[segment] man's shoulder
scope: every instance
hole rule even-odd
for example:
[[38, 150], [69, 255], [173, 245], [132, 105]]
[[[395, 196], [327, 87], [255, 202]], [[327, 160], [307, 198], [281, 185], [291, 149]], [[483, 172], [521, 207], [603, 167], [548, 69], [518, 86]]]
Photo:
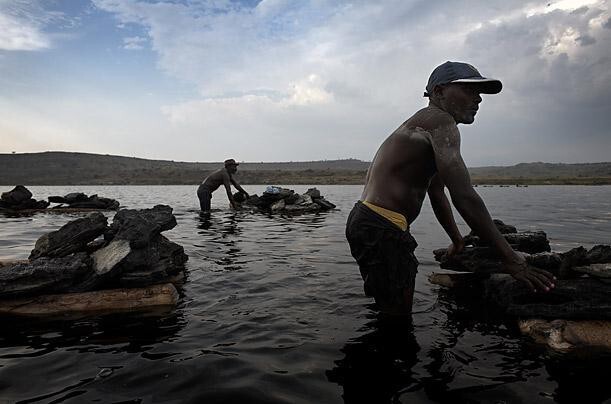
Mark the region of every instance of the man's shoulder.
[[453, 117], [447, 112], [435, 106], [427, 106], [414, 114], [407, 122], [413, 121], [414, 125], [430, 132], [441, 128], [456, 127], [456, 123]]

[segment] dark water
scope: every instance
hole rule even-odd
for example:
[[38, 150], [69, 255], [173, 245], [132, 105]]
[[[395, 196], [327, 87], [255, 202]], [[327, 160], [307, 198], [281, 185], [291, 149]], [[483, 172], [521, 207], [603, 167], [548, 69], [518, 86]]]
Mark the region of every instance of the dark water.
[[[487, 307], [466, 307], [427, 282], [426, 275], [437, 269], [431, 251], [449, 243], [427, 204], [412, 229], [419, 244], [417, 252], [420, 262], [412, 325], [382, 323], [362, 291], [362, 282], [343, 235], [346, 216], [360, 193], [361, 186], [319, 186], [324, 196], [338, 205], [339, 210], [317, 215], [290, 217], [256, 215], [228, 210], [224, 194], [219, 191], [213, 197], [215, 211], [209, 223], [199, 218], [194, 187], [130, 187], [30, 187], [37, 199], [79, 190], [119, 199], [126, 207], [145, 208], [161, 202], [173, 206], [179, 225], [166, 235], [184, 246], [190, 258], [178, 308], [170, 313], [112, 315], [81, 319], [49, 319], [45, 321], [0, 319], [0, 402], [55, 403], [60, 402], [207, 403], [216, 402], [239, 403], [431, 402], [566, 403], [603, 402], [611, 398], [611, 354], [589, 349], [566, 354], [553, 353], [520, 335], [513, 321], [499, 316]], [[477, 188], [494, 216], [521, 228], [546, 230], [555, 250], [611, 242], [611, 187], [541, 187], [517, 188]], [[36, 239], [79, 215], [38, 214], [27, 217], [0, 217], [0, 257], [6, 259], [26, 258]], [[247, 192], [260, 193], [264, 186], [247, 186]], [[306, 186], [291, 186], [300, 193]]]

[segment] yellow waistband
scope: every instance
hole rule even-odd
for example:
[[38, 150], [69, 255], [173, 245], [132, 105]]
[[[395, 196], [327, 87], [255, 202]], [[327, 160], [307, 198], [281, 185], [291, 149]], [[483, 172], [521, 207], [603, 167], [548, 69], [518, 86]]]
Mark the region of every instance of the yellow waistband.
[[409, 227], [405, 216], [401, 214], [391, 210], [380, 207], [371, 203], [367, 201], [362, 201], [362, 203], [394, 224], [399, 227], [402, 231], [406, 231]]

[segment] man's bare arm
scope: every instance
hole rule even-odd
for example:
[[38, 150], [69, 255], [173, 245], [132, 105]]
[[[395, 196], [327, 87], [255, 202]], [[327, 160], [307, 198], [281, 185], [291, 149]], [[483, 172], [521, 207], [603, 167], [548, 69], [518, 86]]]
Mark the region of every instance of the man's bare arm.
[[439, 175], [437, 173], [432, 179], [428, 189], [428, 193], [432, 208], [437, 219], [448, 235], [453, 243], [448, 252], [451, 255], [458, 253], [464, 248], [464, 242], [459, 230], [454, 219], [453, 213], [449, 202], [444, 191], [445, 187]]
[[249, 195], [237, 182], [232, 176], [231, 178], [231, 182], [235, 187], [238, 191], [243, 193], [247, 196], [245, 197], [249, 197]]
[[231, 191], [231, 179], [229, 174], [225, 171], [223, 174], [223, 184], [226, 190], [227, 195], [231, 206], [236, 210], [237, 206], [234, 200], [233, 195]]
[[448, 115], [439, 117], [439, 124], [436, 129], [432, 131], [431, 137], [438, 174], [448, 189], [453, 203], [468, 225], [485, 241], [495, 248], [503, 259], [505, 271], [524, 283], [533, 290], [549, 290], [553, 285], [553, 277], [548, 272], [536, 269], [529, 270], [523, 255], [515, 252], [496, 228], [484, 203], [472, 186], [469, 174], [460, 153], [460, 134], [452, 118]]

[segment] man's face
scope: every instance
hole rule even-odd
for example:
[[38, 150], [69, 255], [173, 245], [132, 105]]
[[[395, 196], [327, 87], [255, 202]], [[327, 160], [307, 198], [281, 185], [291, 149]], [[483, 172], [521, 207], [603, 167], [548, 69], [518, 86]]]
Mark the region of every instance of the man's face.
[[226, 168], [229, 173], [233, 174], [237, 172], [237, 165], [229, 164], [231, 165], [227, 165]]
[[442, 86], [441, 92], [442, 96], [440, 99], [441, 106], [444, 110], [452, 115], [456, 123], [470, 124], [474, 122], [474, 119], [479, 107], [479, 103], [483, 100], [480, 95], [479, 88], [476, 84], [458, 83], [454, 83]]

